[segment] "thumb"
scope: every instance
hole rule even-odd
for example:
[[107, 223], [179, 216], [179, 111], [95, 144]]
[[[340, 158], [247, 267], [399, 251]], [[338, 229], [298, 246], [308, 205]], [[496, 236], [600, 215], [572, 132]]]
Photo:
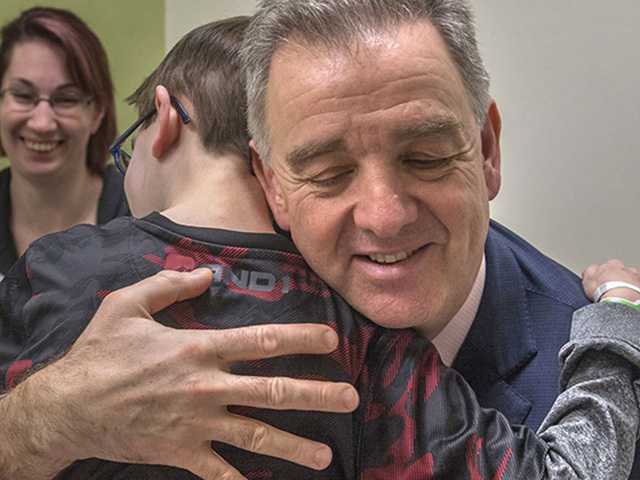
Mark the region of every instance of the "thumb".
[[177, 302], [193, 298], [205, 292], [211, 283], [213, 275], [209, 269], [200, 268], [190, 272], [162, 271], [137, 283], [113, 293], [108, 296], [118, 296], [113, 299], [114, 312], [122, 316], [128, 316], [139, 315], [141, 310], [150, 315], [155, 313]]

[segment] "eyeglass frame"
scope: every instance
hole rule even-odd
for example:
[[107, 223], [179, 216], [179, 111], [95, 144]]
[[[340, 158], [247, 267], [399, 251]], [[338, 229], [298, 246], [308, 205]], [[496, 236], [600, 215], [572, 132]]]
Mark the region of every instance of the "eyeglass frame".
[[[68, 116], [73, 112], [61, 113], [55, 106], [56, 102], [54, 97], [52, 100], [52, 96], [33, 95], [31, 99], [30, 108], [24, 109], [17, 109], [16, 111], [23, 113], [29, 113], [35, 110], [40, 102], [44, 101], [48, 103], [51, 109], [57, 116], [62, 117]], [[94, 98], [90, 96], [83, 96], [78, 98], [79, 100], [78, 107], [83, 107], [93, 102]], [[15, 97], [15, 89], [11, 87], [8, 87], [0, 90], [0, 98], [4, 98], [8, 92], [12, 97]], [[53, 96], [55, 97], [55, 91]]]
[[[109, 152], [112, 156], [115, 164], [119, 172], [124, 176], [128, 168], [132, 155], [122, 149], [123, 145], [132, 134], [144, 123], [151, 119], [158, 111], [155, 107], [137, 120], [118, 137], [109, 148]], [[192, 120], [186, 110], [175, 96], [170, 96], [171, 105], [175, 108], [183, 124], [189, 124]], [[125, 155], [128, 160], [122, 160]]]

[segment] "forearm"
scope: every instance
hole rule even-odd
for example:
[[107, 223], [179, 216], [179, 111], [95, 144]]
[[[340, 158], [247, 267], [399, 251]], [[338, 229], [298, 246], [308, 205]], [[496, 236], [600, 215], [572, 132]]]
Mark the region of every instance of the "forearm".
[[31, 480], [50, 479], [72, 462], [69, 439], [63, 433], [67, 426], [63, 408], [58, 407], [59, 393], [49, 388], [47, 376], [41, 371], [23, 382], [10, 392], [0, 397], [0, 480]]
[[538, 432], [539, 438], [544, 441], [548, 449], [545, 458], [545, 475], [540, 478], [595, 479], [628, 478], [633, 462], [638, 421], [638, 407], [633, 384], [632, 368], [621, 358], [606, 352], [588, 352], [580, 362], [579, 370], [569, 386], [557, 399]]
[[640, 314], [624, 306], [599, 304], [586, 307], [575, 313], [570, 343], [561, 352], [562, 372], [561, 385], [563, 390], [539, 430], [540, 438], [548, 444], [549, 451], [546, 461], [549, 478], [575, 478], [567, 475], [571, 472], [577, 478], [627, 478], [633, 462], [639, 423], [638, 387], [634, 380], [638, 378], [640, 370]]

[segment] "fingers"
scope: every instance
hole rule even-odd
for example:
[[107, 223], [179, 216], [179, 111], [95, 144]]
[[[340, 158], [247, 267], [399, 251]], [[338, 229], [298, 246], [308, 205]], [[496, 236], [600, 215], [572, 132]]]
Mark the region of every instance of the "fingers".
[[234, 446], [241, 449], [286, 460], [307, 467], [317, 470], [322, 470], [328, 467], [332, 460], [332, 453], [330, 448], [324, 444], [300, 437], [278, 429], [254, 419], [230, 414], [233, 421], [228, 424], [233, 426], [224, 432], [219, 432], [217, 440]]
[[338, 347], [338, 337], [334, 330], [325, 325], [315, 324], [289, 324], [287, 325], [268, 325], [254, 326], [211, 332], [202, 332], [208, 343], [205, 347], [219, 359], [228, 362], [247, 361], [296, 354], [323, 354], [330, 353]]
[[314, 381], [315, 380], [301, 380], [283, 377], [263, 377], [233, 376], [233, 380], [228, 383], [223, 391], [216, 392], [216, 402], [220, 404], [272, 409], [277, 410], [302, 410], [344, 413], [351, 412], [356, 409], [359, 403], [359, 397], [356, 389], [348, 383]]
[[195, 297], [203, 293], [209, 286], [213, 278], [212, 271], [202, 268], [189, 272], [162, 271], [135, 284], [112, 293], [106, 297], [105, 301], [117, 314], [124, 316], [140, 314], [140, 309], [148, 314], [153, 314], [174, 303]]
[[[582, 279], [583, 287], [587, 296], [594, 300], [595, 291], [598, 287], [606, 282], [623, 282], [640, 287], [640, 273], [637, 268], [629, 267], [625, 266], [623, 262], [614, 258], [602, 264], [595, 264], [591, 265], [585, 269], [582, 275]], [[620, 296], [628, 299], [632, 301], [638, 297], [638, 293], [632, 289], [622, 288], [612, 289], [605, 293], [603, 297], [612, 296]]]
[[208, 442], [200, 447], [185, 452], [185, 460], [179, 467], [186, 469], [197, 475], [205, 480], [247, 480], [241, 473], [225, 461], [222, 457], [212, 450]]

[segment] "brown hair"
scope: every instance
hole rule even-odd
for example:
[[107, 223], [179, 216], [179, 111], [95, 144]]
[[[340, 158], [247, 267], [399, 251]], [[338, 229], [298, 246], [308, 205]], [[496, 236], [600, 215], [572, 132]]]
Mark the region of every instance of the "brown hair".
[[[41, 40], [60, 48], [65, 53], [66, 67], [74, 83], [86, 94], [91, 96], [97, 108], [104, 111], [103, 119], [96, 133], [92, 135], [89, 141], [86, 160], [89, 170], [95, 173], [103, 173], [108, 155], [108, 147], [116, 136], [116, 123], [113, 85], [110, 74], [106, 52], [96, 34], [76, 15], [66, 10], [46, 7], [35, 7], [24, 11], [15, 19], [4, 26], [1, 31], [0, 56], [0, 81], [4, 76], [10, 64], [13, 48], [19, 43], [32, 40]], [[0, 144], [0, 154], [3, 150]]]
[[[249, 22], [249, 17], [241, 16], [210, 23], [199, 27], [186, 34], [171, 50], [159, 65], [130, 97], [128, 101], [137, 107], [141, 116], [154, 109], [155, 86], [164, 85], [173, 96], [187, 98], [193, 105], [193, 112], [189, 112], [193, 117], [201, 142], [207, 151], [215, 153], [234, 153], [249, 159], [249, 139], [246, 123], [246, 96], [244, 88], [244, 76], [239, 54], [242, 39]], [[145, 127], [152, 122], [151, 118]]]

